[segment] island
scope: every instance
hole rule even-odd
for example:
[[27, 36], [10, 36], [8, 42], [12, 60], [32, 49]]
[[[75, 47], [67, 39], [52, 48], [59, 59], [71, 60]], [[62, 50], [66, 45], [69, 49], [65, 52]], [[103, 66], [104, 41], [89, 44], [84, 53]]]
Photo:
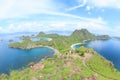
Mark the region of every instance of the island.
[[112, 37], [115, 39], [120, 40], [120, 37]]
[[75, 30], [72, 34], [67, 36], [63, 35], [59, 35], [54, 33], [55, 34], [46, 34], [43, 32], [41, 32], [37, 35], [33, 37], [38, 38], [47, 38], [51, 40], [42, 40], [32, 41], [30, 37], [28, 36], [24, 36], [20, 37], [23, 39], [23, 42], [18, 42], [12, 43], [8, 46], [10, 47], [15, 48], [27, 49], [30, 49], [35, 47], [36, 49], [36, 47], [45, 46], [49, 46], [54, 48], [58, 50], [62, 53], [66, 53], [65, 52], [70, 50], [71, 48], [69, 47], [73, 44], [82, 42], [86, 40], [87, 42], [87, 40], [91, 40], [106, 39], [110, 39], [110, 36], [106, 35], [95, 35], [91, 33], [86, 29], [83, 29], [79, 30]]
[[31, 40], [25, 40], [22, 42], [16, 42], [9, 44], [9, 47], [13, 48], [17, 48], [27, 50], [35, 48], [42, 47], [42, 45], [33, 43]]
[[0, 42], [4, 41], [2, 40], [4, 39], [0, 39]]
[[9, 42], [13, 42], [15, 40], [9, 39]]
[[[61, 53], [57, 54], [54, 54], [54, 57], [52, 58], [47, 58], [39, 62], [40, 63], [30, 65], [29, 67], [24, 69], [20, 71], [19, 70], [13, 71], [11, 71], [10, 75], [3, 74], [0, 76], [0, 80], [39, 80], [120, 80], [120, 72], [114, 68], [114, 65], [109, 61], [104, 58], [91, 48], [87, 48], [83, 46], [79, 47], [81, 48], [75, 49], [73, 50], [71, 47], [72, 44], [78, 43], [88, 40], [96, 40], [101, 38], [101, 35], [100, 37], [95, 35], [91, 33], [87, 30], [86, 29], [83, 29], [79, 30], [75, 30], [71, 35], [67, 36], [55, 34], [46, 34], [42, 32], [37, 35], [37, 37], [50, 37], [54, 40], [50, 41], [38, 41], [34, 42], [30, 40], [24, 40], [23, 42], [19, 43], [13, 43], [8, 46], [15, 48], [28, 49], [34, 48], [36, 47], [25, 48], [33, 45], [38, 45], [47, 46], [45, 45], [52, 47], [56, 49]], [[110, 37], [103, 36], [102, 39], [109, 39]]]

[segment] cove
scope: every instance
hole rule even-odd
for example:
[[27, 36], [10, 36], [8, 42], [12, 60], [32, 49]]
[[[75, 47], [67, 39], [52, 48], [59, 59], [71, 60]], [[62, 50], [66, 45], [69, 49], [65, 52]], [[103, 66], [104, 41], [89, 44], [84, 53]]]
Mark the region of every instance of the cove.
[[19, 41], [16, 37], [10, 36], [3, 36], [5, 37], [0, 37], [1, 38], [4, 40], [1, 42], [0, 43], [0, 74], [4, 73], [9, 74], [10, 71], [12, 70], [16, 70], [21, 69], [25, 67], [31, 62], [35, 62], [35, 63], [40, 61], [40, 60], [45, 58], [46, 57], [53, 57], [53, 55], [55, 52], [54, 50], [48, 47], [42, 47], [29, 50], [25, 50], [17, 49], [9, 48], [8, 46], [9, 42], [10, 44], [9, 39], [14, 39], [12, 40], [16, 41], [14, 40]]
[[86, 42], [88, 43], [86, 44], [82, 45], [84, 44], [80, 45], [82, 44], [77, 44], [72, 47], [76, 49], [79, 48], [81, 46], [86, 46], [84, 47], [92, 48], [101, 55], [105, 58], [113, 63], [115, 68], [120, 71], [120, 40], [115, 39], [112, 39], [108, 40], [98, 40]]

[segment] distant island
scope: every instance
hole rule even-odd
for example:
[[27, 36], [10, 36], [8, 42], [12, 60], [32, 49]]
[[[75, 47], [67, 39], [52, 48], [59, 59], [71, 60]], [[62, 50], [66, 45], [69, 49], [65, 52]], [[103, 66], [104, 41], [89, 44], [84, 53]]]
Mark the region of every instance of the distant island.
[[116, 39], [120, 40], [120, 37], [113, 37]]
[[0, 39], [0, 42], [4, 41], [2, 40], [4, 39]]
[[53, 47], [57, 49], [61, 52], [65, 52], [71, 49], [70, 48], [70, 47], [72, 44], [81, 42], [85, 40], [91, 40], [106, 39], [110, 39], [110, 36], [106, 35], [95, 35], [91, 33], [86, 29], [82, 29], [80, 30], [75, 30], [71, 35], [67, 36], [55, 34], [45, 34], [44, 32], [40, 32], [38, 35], [34, 36], [35, 39], [36, 38], [42, 38], [40, 37], [50, 38], [53, 40], [51, 41], [46, 41], [42, 40], [41, 42], [41, 40], [37, 41], [32, 41], [31, 38], [33, 38], [33, 37], [29, 36], [22, 36], [19, 38], [23, 40], [23, 42], [18, 42], [12, 43], [8, 46], [12, 48], [28, 49], [37, 48], [35, 47], [49, 46]]

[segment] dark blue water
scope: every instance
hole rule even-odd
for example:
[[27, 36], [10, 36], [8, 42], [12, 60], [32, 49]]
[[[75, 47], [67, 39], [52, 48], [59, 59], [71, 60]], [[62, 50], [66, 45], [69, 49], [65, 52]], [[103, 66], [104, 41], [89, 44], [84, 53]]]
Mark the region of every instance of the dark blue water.
[[42, 59], [46, 57], [52, 57], [54, 53], [55, 52], [51, 49], [46, 47], [37, 48], [29, 50], [25, 50], [17, 49], [10, 48], [8, 47], [9, 41], [9, 39], [13, 39], [17, 41], [19, 41], [19, 39], [14, 36], [10, 36], [11, 35], [7, 36], [0, 36], [1, 40], [2, 38], [3, 40], [4, 41], [0, 42], [0, 75], [1, 73], [5, 73], [9, 74], [10, 70], [12, 70], [21, 69], [25, 67], [31, 62], [38, 62]]
[[[92, 41], [88, 42], [88, 44], [83, 45], [90, 48], [94, 48], [95, 52], [96, 50], [97, 52], [108, 60], [112, 62], [114, 64], [115, 68], [119, 70], [120, 72], [120, 40], [113, 39], [109, 40], [100, 40]], [[77, 45], [73, 47], [78, 48], [82, 45]]]

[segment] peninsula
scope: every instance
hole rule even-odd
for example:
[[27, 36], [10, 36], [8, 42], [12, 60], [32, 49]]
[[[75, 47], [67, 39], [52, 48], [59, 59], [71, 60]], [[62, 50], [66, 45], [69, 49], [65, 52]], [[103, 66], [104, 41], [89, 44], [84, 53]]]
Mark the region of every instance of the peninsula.
[[[91, 48], [86, 48], [82, 46], [76, 50], [71, 49], [71, 47], [70, 46], [75, 43], [78, 43], [84, 40], [95, 40], [99, 38], [88, 31], [84, 29], [80, 30], [77, 30], [73, 32], [70, 36], [62, 36], [55, 34], [45, 34], [41, 33], [36, 36], [39, 37], [49, 37], [53, 39], [52, 41], [39, 41], [35, 42], [31, 41], [26, 41], [21, 43], [20, 42], [18, 46], [17, 43], [10, 44], [10, 47], [16, 46], [13, 48], [21, 48], [23, 47], [19, 45], [22, 45], [24, 42], [24, 47], [26, 43], [28, 47], [31, 44], [36, 44], [46, 46], [44, 45], [50, 46], [56, 49], [60, 52], [59, 54], [55, 54], [53, 58], [47, 58], [44, 60], [36, 64], [30, 65], [31, 66], [20, 71], [11, 71], [10, 75], [9, 76], [4, 74], [3, 73], [0, 77], [1, 80], [26, 80], [24, 79], [31, 80], [69, 80], [67, 79], [72, 80], [119, 80], [120, 78], [120, 72], [115, 69], [113, 64], [109, 61], [104, 58], [97, 53]], [[107, 36], [106, 38], [106, 35], [104, 39], [108, 39], [111, 37]], [[101, 37], [100, 35], [100, 37], [99, 40]], [[102, 38], [103, 39], [104, 35]]]

